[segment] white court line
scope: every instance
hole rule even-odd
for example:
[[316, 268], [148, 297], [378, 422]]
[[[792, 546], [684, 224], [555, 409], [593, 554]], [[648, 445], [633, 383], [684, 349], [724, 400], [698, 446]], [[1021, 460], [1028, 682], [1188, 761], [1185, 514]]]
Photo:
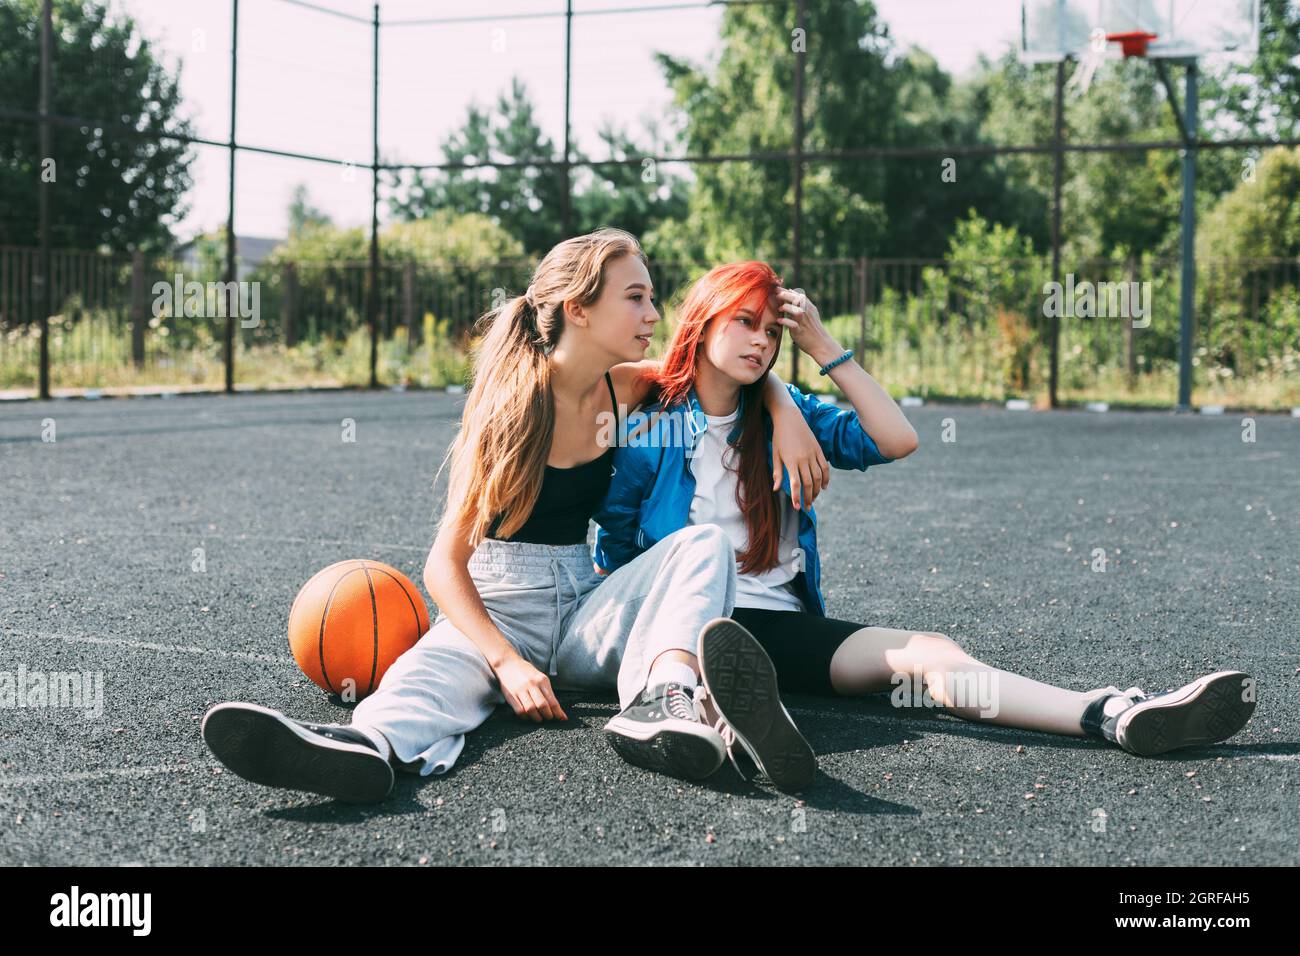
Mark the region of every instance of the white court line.
[[6, 631], [0, 631], [0, 637], [12, 637], [23, 641], [42, 640], [59, 640], [69, 643], [83, 643], [197, 655], [207, 655], [230, 659], [245, 660], [255, 662], [298, 666], [292, 657], [236, 651], [229, 651], [192, 645], [165, 644], [153, 642], [106, 638], [92, 636], [55, 633], [36, 634]]
[[210, 770], [222, 766], [214, 762], [200, 762], [202, 763], [131, 768], [109, 768], [100, 770], [23, 776], [8, 776], [0, 775], [0, 787], [38, 785], [46, 783], [63, 783], [93, 781], [121, 777], [141, 777], [164, 773], [180, 773], [196, 770]]

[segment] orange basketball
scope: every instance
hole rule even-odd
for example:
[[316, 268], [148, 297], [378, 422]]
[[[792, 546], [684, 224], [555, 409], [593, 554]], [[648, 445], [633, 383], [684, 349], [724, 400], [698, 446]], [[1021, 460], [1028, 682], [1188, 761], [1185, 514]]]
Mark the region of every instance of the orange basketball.
[[316, 573], [301, 589], [291, 607], [288, 627], [290, 648], [301, 670], [325, 691], [358, 700], [375, 691], [388, 667], [430, 628], [426, 604], [414, 584], [401, 571], [380, 562], [355, 559], [337, 562]]

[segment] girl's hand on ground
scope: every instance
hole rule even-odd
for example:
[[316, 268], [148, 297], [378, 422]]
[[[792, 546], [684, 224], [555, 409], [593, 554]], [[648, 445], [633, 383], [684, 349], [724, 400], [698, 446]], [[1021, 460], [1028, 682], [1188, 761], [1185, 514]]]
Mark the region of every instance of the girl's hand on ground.
[[520, 717], [538, 722], [550, 719], [568, 719], [555, 697], [548, 676], [517, 654], [494, 670], [507, 702]]
[[784, 468], [789, 470], [792, 505], [798, 510], [806, 503], [811, 505], [823, 488], [829, 484], [831, 469], [822, 449], [802, 415], [797, 408], [790, 408], [773, 415], [773, 491], [779, 491]]

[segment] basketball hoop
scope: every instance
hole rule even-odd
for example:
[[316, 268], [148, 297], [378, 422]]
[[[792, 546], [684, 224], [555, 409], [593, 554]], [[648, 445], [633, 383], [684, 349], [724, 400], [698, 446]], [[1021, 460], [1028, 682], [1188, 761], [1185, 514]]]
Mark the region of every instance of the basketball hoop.
[[1139, 30], [1135, 31], [1116, 33], [1108, 33], [1105, 38], [1109, 42], [1120, 42], [1123, 57], [1146, 57], [1148, 45], [1151, 41], [1157, 40], [1159, 35]]
[[1152, 60], [1193, 60], [1219, 53], [1256, 54], [1260, 44], [1260, 10], [1264, 0], [1021, 0], [1019, 60], [1026, 63], [1058, 63], [1068, 60], [1078, 63], [1081, 88], [1096, 70], [1088, 61], [1141, 57]]
[[1158, 34], [1140, 30], [1112, 33], [1104, 33], [1100, 28], [1093, 31], [1087, 52], [1081, 57], [1079, 67], [1067, 85], [1067, 90], [1086, 93], [1106, 56], [1108, 45], [1112, 43], [1119, 43], [1123, 57], [1146, 57], [1149, 43], [1158, 39]]

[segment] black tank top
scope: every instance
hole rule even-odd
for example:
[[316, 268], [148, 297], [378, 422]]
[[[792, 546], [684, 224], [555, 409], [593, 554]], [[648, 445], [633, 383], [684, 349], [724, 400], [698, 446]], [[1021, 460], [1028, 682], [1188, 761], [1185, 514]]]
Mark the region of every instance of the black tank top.
[[[493, 521], [486, 537], [504, 540], [555, 545], [586, 543], [589, 520], [609, 489], [615, 447], [610, 447], [597, 458], [570, 468], [559, 468], [546, 465], [540, 492], [531, 514], [522, 527], [509, 538], [499, 538], [495, 533], [500, 517]], [[614, 412], [617, 417], [617, 400], [609, 372], [605, 376]]]

